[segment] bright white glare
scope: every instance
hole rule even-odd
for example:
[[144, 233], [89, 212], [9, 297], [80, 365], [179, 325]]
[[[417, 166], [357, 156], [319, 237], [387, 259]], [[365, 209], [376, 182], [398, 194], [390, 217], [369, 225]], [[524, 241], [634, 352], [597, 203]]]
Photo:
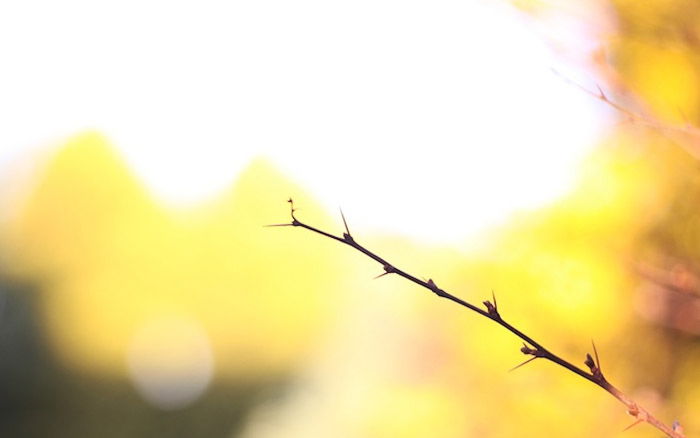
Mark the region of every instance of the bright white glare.
[[498, 3], [473, 0], [356, 0], [345, 2], [322, 0], [283, 0], [219, 2], [123, 1], [118, 2], [25, 0], [0, 4], [0, 121], [0, 164], [6, 164], [20, 150], [93, 127], [108, 135], [154, 192], [170, 202], [191, 203], [225, 188], [254, 156], [265, 155], [334, 210], [341, 204], [357, 228], [366, 226], [449, 242], [505, 217], [515, 209], [533, 207], [563, 194], [574, 179], [576, 163], [594, 142], [600, 123], [592, 100], [550, 73], [557, 61], [514, 11]]
[[165, 318], [151, 321], [143, 326], [135, 335], [129, 347], [127, 359], [128, 367], [133, 384], [144, 399], [156, 407], [166, 410], [183, 408], [198, 399], [204, 392], [212, 379], [214, 366], [213, 357], [208, 337], [199, 324], [191, 320], [175, 318]]

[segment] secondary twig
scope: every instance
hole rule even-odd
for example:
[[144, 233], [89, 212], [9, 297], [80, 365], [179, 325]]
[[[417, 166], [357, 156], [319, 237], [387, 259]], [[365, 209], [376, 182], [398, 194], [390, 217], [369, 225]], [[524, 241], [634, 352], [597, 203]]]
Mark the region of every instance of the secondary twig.
[[607, 96], [599, 85], [596, 85], [596, 91], [591, 90], [559, 73], [557, 70], [551, 70], [558, 76], [566, 82], [605, 104], [626, 117], [630, 122], [638, 124], [666, 134], [682, 134], [692, 141], [690, 145], [682, 141], [680, 146], [697, 159], [700, 159], [700, 129], [688, 122], [684, 124], [674, 124], [663, 122], [657, 119], [632, 110], [614, 101]]
[[344, 216], [343, 221], [346, 230], [340, 237], [301, 222], [296, 218], [293, 201], [290, 197], [291, 222], [272, 225], [276, 227], [285, 226], [300, 227], [352, 247], [382, 265], [384, 272], [377, 277], [391, 274], [395, 274], [427, 289], [438, 296], [454, 302], [495, 322], [525, 342], [520, 350], [524, 355], [533, 356], [515, 368], [518, 368], [536, 359], [541, 358], [548, 360], [578, 375], [605, 390], [626, 406], [628, 414], [635, 418], [636, 422], [646, 422], [672, 438], [684, 438], [683, 430], [679, 426], [670, 427], [663, 423], [607, 381], [603, 374], [595, 345], [593, 345], [594, 358], [588, 353], [584, 364], [589, 368], [589, 372], [561, 358], [530, 337], [507, 322], [502, 318], [498, 310], [495, 295], [492, 294], [492, 301], [484, 301], [485, 310], [459, 298], [438, 287], [432, 279], [425, 281], [414, 276], [396, 267], [383, 258], [356, 242], [351, 235]]

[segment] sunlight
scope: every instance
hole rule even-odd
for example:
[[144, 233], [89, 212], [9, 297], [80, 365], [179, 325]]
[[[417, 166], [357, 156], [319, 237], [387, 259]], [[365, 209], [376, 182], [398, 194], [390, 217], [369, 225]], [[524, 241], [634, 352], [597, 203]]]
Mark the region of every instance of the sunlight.
[[[478, 1], [402, 2], [391, 0], [331, 3], [318, 0], [220, 3], [208, 2], [188, 7], [178, 3], [125, 1], [106, 8], [84, 0], [41, 5], [46, 11], [38, 16], [32, 1], [1, 6], [0, 39], [24, 41], [22, 45], [2, 47], [9, 66], [0, 82], [0, 116], [6, 121], [0, 135], [0, 165], [7, 168], [24, 149], [60, 142], [67, 136], [88, 128], [104, 133], [121, 151], [129, 163], [155, 194], [173, 205], [187, 205], [218, 195], [254, 157], [264, 155], [333, 210], [342, 205], [357, 227], [371, 227], [430, 240], [453, 241], [506, 218], [513, 210], [535, 207], [565, 193], [575, 178], [577, 163], [592, 145], [602, 124], [594, 101], [551, 74], [558, 61], [517, 12], [504, 4]], [[12, 16], [30, 17], [42, 33], [20, 26]]]

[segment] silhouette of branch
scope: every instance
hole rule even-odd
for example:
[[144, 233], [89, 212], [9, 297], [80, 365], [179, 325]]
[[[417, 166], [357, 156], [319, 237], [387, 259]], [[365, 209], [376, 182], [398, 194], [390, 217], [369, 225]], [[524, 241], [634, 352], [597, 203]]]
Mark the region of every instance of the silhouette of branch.
[[700, 129], [688, 122], [684, 124], [675, 124], [663, 122], [655, 118], [632, 110], [610, 99], [598, 84], [595, 91], [591, 90], [566, 77], [557, 71], [551, 70], [558, 76], [567, 83], [579, 89], [585, 93], [600, 101], [625, 116], [628, 121], [647, 127], [665, 134], [680, 134], [686, 136], [686, 138], [692, 140], [690, 145], [682, 141], [680, 146], [695, 158], [700, 160]]
[[287, 226], [299, 227], [349, 246], [382, 265], [384, 272], [377, 277], [393, 274], [404, 278], [428, 290], [441, 298], [445, 298], [478, 314], [493, 321], [525, 342], [520, 350], [525, 356], [533, 356], [513, 369], [518, 368], [536, 359], [541, 358], [552, 362], [602, 388], [626, 406], [628, 414], [635, 418], [635, 424], [639, 422], [645, 422], [672, 438], [685, 438], [681, 428], [675, 422], [673, 427], [668, 426], [660, 421], [614, 386], [605, 378], [600, 366], [597, 350], [593, 343], [594, 358], [588, 353], [584, 362], [589, 371], [583, 369], [560, 357], [503, 319], [498, 310], [494, 294], [491, 301], [484, 301], [485, 310], [455, 296], [441, 288], [431, 279], [424, 281], [397, 267], [357, 242], [352, 236], [343, 214], [343, 221], [345, 228], [345, 232], [339, 236], [321, 230], [298, 220], [295, 215], [294, 202], [290, 197], [291, 222], [287, 223], [267, 225], [273, 227]]

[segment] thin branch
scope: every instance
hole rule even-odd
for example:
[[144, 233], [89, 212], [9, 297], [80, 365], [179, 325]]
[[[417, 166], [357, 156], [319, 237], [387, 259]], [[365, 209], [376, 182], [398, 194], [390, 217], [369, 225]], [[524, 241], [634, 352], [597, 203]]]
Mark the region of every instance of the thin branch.
[[584, 362], [590, 371], [585, 370], [558, 356], [530, 337], [504, 320], [499, 313], [496, 304], [495, 295], [492, 291], [492, 301], [483, 301], [486, 311], [439, 288], [432, 279], [422, 280], [396, 267], [383, 258], [356, 242], [351, 235], [344, 217], [345, 233], [341, 236], [337, 236], [314, 227], [300, 221], [295, 217], [295, 211], [293, 201], [289, 199], [291, 214], [291, 222], [286, 224], [277, 224], [273, 226], [288, 226], [299, 227], [334, 240], [349, 246], [382, 265], [385, 272], [378, 277], [390, 274], [395, 274], [423, 287], [441, 298], [445, 298], [478, 314], [493, 321], [524, 341], [524, 345], [521, 349], [522, 353], [532, 357], [514, 368], [515, 369], [537, 358], [543, 358], [556, 364], [602, 388], [626, 406], [628, 414], [632, 416], [639, 422], [646, 422], [671, 438], [685, 438], [681, 428], [676, 427], [672, 428], [659, 421], [651, 414], [607, 381], [601, 370], [597, 350], [593, 344], [595, 359], [588, 353]]
[[558, 76], [567, 83], [579, 89], [585, 93], [602, 102], [625, 116], [630, 122], [639, 124], [663, 133], [670, 134], [683, 134], [693, 140], [693, 144], [689, 145], [682, 142], [681, 147], [697, 159], [700, 159], [700, 128], [697, 127], [687, 122], [684, 124], [676, 124], [666, 123], [654, 118], [632, 110], [612, 100], [605, 94], [600, 86], [596, 84], [597, 92], [589, 89], [566, 77], [552, 68], [553, 73]]

